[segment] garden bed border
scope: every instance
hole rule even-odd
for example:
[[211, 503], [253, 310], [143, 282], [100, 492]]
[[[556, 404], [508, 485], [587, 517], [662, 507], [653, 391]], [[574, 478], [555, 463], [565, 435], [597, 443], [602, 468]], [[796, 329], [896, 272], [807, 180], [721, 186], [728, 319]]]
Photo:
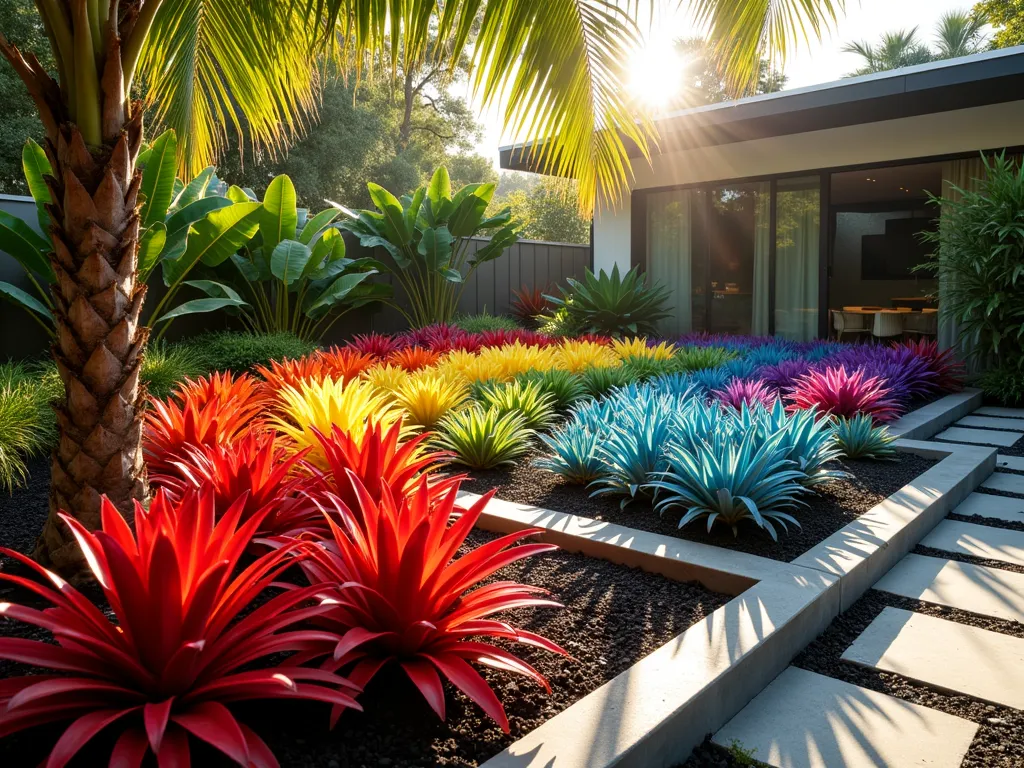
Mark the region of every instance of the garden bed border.
[[[684, 762], [692, 749], [723, 725], [787, 667], [793, 658], [995, 469], [996, 450], [985, 447], [898, 440], [896, 449], [938, 459], [939, 463], [851, 523], [789, 563], [584, 518], [575, 515], [492, 499], [479, 521], [480, 528], [500, 532], [542, 527], [539, 538], [569, 549], [684, 580], [697, 580], [710, 589], [736, 595], [732, 600], [607, 683], [529, 733], [481, 766], [487, 768], [665, 768]], [[480, 496], [466, 492], [461, 497], [468, 502]]]
[[961, 418], [981, 407], [983, 400], [982, 390], [969, 387], [960, 392], [947, 395], [914, 411], [904, 415], [889, 425], [889, 432], [896, 437], [909, 440], [924, 440], [932, 437]]

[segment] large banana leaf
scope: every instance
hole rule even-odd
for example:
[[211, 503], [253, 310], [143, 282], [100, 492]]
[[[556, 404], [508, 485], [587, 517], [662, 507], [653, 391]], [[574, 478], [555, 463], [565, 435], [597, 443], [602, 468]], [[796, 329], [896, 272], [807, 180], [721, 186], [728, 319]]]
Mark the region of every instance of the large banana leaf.
[[285, 240], [295, 240], [298, 216], [296, 206], [296, 193], [292, 182], [287, 175], [279, 175], [269, 184], [264, 197], [262, 210], [259, 221], [259, 230], [262, 237], [264, 250], [268, 253], [273, 253], [278, 244]]
[[11, 255], [25, 269], [38, 275], [48, 282], [54, 282], [56, 278], [49, 261], [48, 255], [52, 245], [21, 219], [4, 211], [0, 211], [0, 249]]
[[147, 157], [143, 173], [141, 191], [144, 200], [140, 214], [143, 227], [149, 227], [165, 219], [174, 194], [174, 182], [176, 174], [176, 157], [177, 139], [173, 130], [167, 130], [153, 142]]
[[49, 309], [34, 297], [23, 290], [9, 283], [0, 281], [0, 298], [4, 298], [13, 303], [41, 316], [51, 323], [53, 322], [53, 316]]
[[49, 231], [50, 221], [49, 215], [44, 206], [52, 201], [49, 189], [45, 182], [44, 176], [52, 174], [52, 169], [44, 150], [33, 139], [28, 139], [24, 146], [22, 156], [22, 165], [25, 178], [30, 194], [36, 203], [37, 219], [41, 231], [45, 233]]
[[236, 203], [211, 212], [191, 226], [185, 251], [178, 259], [164, 261], [164, 280], [169, 286], [178, 283], [200, 261], [209, 266], [216, 266], [229, 258], [254, 236], [258, 229], [258, 217], [263, 205], [259, 203]]

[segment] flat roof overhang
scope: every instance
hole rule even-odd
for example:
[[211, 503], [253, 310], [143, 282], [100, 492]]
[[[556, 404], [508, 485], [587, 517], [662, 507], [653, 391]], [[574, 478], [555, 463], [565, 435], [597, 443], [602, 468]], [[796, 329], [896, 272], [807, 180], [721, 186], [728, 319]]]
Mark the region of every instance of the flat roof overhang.
[[[801, 88], [674, 112], [655, 120], [660, 136], [659, 146], [652, 148], [653, 155], [677, 151], [946, 112], [1024, 99], [1024, 45], [1010, 48]], [[500, 168], [535, 172], [529, 161], [529, 144], [500, 147]], [[641, 156], [639, 149], [630, 142], [627, 146], [631, 158]]]

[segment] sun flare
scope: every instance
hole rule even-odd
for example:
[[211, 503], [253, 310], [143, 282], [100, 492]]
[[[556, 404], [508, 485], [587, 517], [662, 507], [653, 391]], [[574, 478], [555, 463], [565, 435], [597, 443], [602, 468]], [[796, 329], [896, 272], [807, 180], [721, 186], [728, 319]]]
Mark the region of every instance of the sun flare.
[[635, 99], [650, 109], [657, 110], [666, 108], [679, 93], [681, 81], [680, 74], [683, 64], [682, 59], [671, 40], [667, 40], [663, 42], [649, 41], [645, 47], [637, 49], [630, 58], [628, 68], [629, 74], [627, 86]]

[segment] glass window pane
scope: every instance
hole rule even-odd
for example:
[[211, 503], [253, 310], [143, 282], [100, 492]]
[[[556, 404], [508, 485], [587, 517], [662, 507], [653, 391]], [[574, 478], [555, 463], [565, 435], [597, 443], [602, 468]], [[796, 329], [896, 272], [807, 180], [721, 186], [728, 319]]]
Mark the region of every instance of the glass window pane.
[[770, 242], [770, 183], [764, 182], [718, 187], [711, 192], [710, 233], [711, 237], [710, 266], [711, 305], [709, 327], [710, 332], [766, 335], [768, 331], [768, 281]]
[[651, 194], [647, 201], [647, 268], [648, 280], [652, 283], [663, 283], [669, 290], [669, 309], [671, 316], [660, 323], [660, 330], [663, 335], [670, 337], [690, 332], [693, 328], [693, 309], [691, 299], [694, 286], [692, 249], [694, 212], [692, 202], [695, 195], [689, 190], [676, 190]]
[[797, 341], [805, 341], [817, 338], [819, 310], [820, 180], [818, 176], [779, 180], [777, 184], [776, 213], [776, 248], [774, 329], [777, 336]]

